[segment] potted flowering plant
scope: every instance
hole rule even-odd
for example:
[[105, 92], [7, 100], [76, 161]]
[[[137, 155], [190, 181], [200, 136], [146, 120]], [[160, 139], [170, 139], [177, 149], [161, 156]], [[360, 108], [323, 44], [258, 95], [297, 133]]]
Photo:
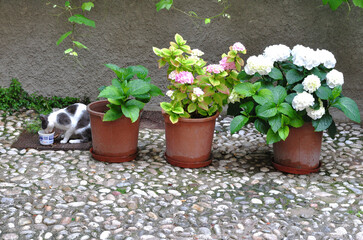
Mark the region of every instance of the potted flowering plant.
[[[333, 119], [328, 110], [331, 106], [341, 110], [347, 117], [356, 122], [360, 123], [360, 115], [356, 103], [351, 99], [342, 95], [342, 86], [344, 82], [343, 74], [335, 69], [336, 60], [333, 54], [326, 50], [315, 50], [297, 44], [292, 50], [284, 45], [274, 45], [266, 48], [263, 54], [258, 56], [252, 56], [248, 59], [243, 71], [239, 73], [238, 78], [244, 81], [234, 87], [241, 100], [238, 104], [240, 108], [238, 113], [234, 112], [235, 116], [230, 126], [232, 133], [239, 131], [246, 124], [252, 121], [259, 132], [267, 134], [266, 138], [267, 144], [274, 144], [274, 167], [286, 172], [303, 174], [318, 171], [320, 166], [319, 161], [322, 137], [322, 131], [326, 130], [333, 139], [337, 130]], [[259, 78], [254, 84], [250, 81], [253, 76]]]
[[237, 96], [232, 90], [235, 84], [239, 83], [237, 76], [244, 63], [238, 53], [246, 53], [245, 47], [240, 43], [236, 43], [230, 47], [228, 54], [223, 54], [219, 64], [211, 64], [206, 66], [206, 62], [200, 57], [205, 53], [197, 49], [192, 50], [180, 35], [176, 33], [175, 38], [175, 42], [171, 42], [170, 47], [161, 49], [154, 47], [153, 50], [155, 54], [161, 58], [158, 62], [160, 68], [168, 63], [169, 66], [167, 72], [170, 83], [166, 95], [171, 98], [171, 102], [163, 102], [160, 104], [164, 115], [166, 130], [166, 151], [165, 155], [168, 162], [176, 166], [193, 168], [207, 166], [212, 162], [210, 156], [216, 117], [217, 118], [224, 105]]
[[144, 67], [140, 65], [121, 68], [113, 64], [104, 65], [114, 71], [117, 77], [112, 80], [112, 84], [108, 86], [104, 86], [99, 89], [100, 93], [98, 97], [107, 99], [94, 102], [88, 105], [87, 109], [90, 114], [92, 134], [92, 143], [93, 147], [91, 151], [93, 158], [101, 161], [112, 162], [121, 162], [130, 161], [136, 158], [138, 137], [140, 118], [140, 113], [148, 101], [154, 96], [163, 95], [160, 89], [156, 86], [150, 83], [151, 79], [147, 76], [149, 71]]

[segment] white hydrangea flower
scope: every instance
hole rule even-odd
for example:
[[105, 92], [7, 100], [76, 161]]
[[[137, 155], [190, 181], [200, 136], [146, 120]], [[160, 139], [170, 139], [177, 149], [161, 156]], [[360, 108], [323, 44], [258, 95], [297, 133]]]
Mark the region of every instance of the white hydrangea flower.
[[175, 80], [177, 73], [175, 69], [174, 71], [170, 72], [169, 76], [168, 77], [169, 79], [174, 80]]
[[319, 77], [313, 74], [312, 74], [310, 75], [309, 75], [303, 80], [302, 84], [304, 88], [304, 90], [310, 93], [316, 92], [315, 91], [321, 86], [321, 82]]
[[199, 97], [200, 96], [204, 95], [204, 93], [202, 89], [198, 87], [194, 87], [196, 88], [193, 88], [193, 93]]
[[173, 90], [169, 90], [166, 92], [166, 96], [170, 97], [171, 98], [174, 92]]
[[204, 55], [204, 52], [200, 51], [202, 50], [197, 49], [193, 49], [191, 55], [192, 56], [200, 57], [200, 56]]
[[274, 45], [267, 47], [264, 51], [264, 56], [269, 58], [273, 61], [283, 61], [287, 60], [290, 56], [291, 55], [291, 51], [289, 47], [285, 45], [280, 44], [278, 45]]
[[343, 73], [340, 72], [334, 69], [333, 69], [326, 75], [327, 85], [331, 88], [335, 88], [337, 86], [342, 86], [344, 83], [344, 78]]
[[239, 101], [239, 96], [235, 91], [234, 89], [233, 89], [229, 97], [228, 98], [228, 103], [234, 103]]
[[248, 75], [253, 75], [257, 72], [261, 75], [268, 75], [271, 71], [273, 67], [273, 63], [274, 63], [271, 59], [266, 57], [262, 55], [258, 55], [260, 56], [252, 56], [247, 59], [247, 63], [244, 69], [245, 71]]
[[300, 111], [305, 110], [305, 109], [314, 105], [314, 98], [311, 94], [304, 91], [305, 92], [299, 93], [294, 97], [294, 98], [292, 102], [292, 106], [295, 110]]
[[314, 120], [320, 119], [325, 113], [325, 109], [323, 105], [323, 103], [320, 98], [319, 101], [319, 106], [320, 106], [318, 110], [315, 110], [309, 107], [306, 109], [307, 113], [308, 116]]
[[320, 65], [320, 59], [318, 53], [312, 49], [308, 47], [305, 47], [301, 45], [297, 45], [292, 49], [291, 53], [293, 57], [293, 63], [298, 66], [301, 66], [308, 70], [312, 70], [311, 69]]
[[336, 60], [334, 56], [330, 51], [323, 49], [324, 50], [317, 49], [317, 51], [316, 51], [320, 59], [320, 63], [324, 65], [327, 68], [334, 68], [336, 64]]

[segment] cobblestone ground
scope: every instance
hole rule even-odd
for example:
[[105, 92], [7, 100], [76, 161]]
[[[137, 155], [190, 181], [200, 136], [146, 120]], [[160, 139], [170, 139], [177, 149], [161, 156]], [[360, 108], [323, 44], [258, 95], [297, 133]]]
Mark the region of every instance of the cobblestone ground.
[[0, 239], [145, 239], [306, 239], [363, 239], [363, 181], [362, 127], [352, 124], [339, 124], [340, 135], [333, 141], [325, 133], [322, 150], [322, 167], [319, 173], [306, 176], [285, 174], [274, 170], [271, 165], [272, 147], [266, 145], [264, 137], [256, 132], [251, 126], [232, 136], [228, 133], [229, 118], [218, 119], [213, 148], [214, 159], [211, 166], [200, 169], [183, 169], [169, 165], [164, 158], [164, 132], [160, 130], [141, 129], [139, 141], [139, 153], [136, 161], [120, 164], [107, 164], [93, 160], [88, 151], [38, 151], [33, 149], [17, 150], [10, 147], [22, 130], [24, 121], [34, 118], [35, 114], [29, 111], [1, 118], [0, 125]]

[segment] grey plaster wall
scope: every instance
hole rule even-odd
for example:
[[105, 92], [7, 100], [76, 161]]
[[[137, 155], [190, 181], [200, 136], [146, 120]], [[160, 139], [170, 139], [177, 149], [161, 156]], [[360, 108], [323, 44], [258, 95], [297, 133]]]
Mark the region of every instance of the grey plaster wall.
[[[334, 12], [326, 6], [322, 6], [321, 0], [282, 0], [278, 1], [258, 0], [229, 0], [232, 6], [228, 11], [232, 19], [218, 18], [209, 25], [198, 23], [176, 11], [161, 11], [157, 14], [153, 0], [118, 0], [96, 1], [96, 8], [87, 16], [96, 21], [96, 29], [83, 27], [79, 34], [79, 39], [89, 47], [89, 51], [80, 51], [80, 61], [83, 67], [64, 57], [63, 51], [67, 46], [64, 42], [58, 48], [55, 43], [60, 35], [70, 30], [65, 16], [54, 16], [58, 11], [47, 5], [45, 0], [0, 0], [0, 86], [8, 86], [11, 78], [18, 78], [27, 91], [40, 93], [46, 95], [71, 96], [89, 96], [92, 100], [97, 97], [98, 87], [109, 83], [114, 74], [102, 64], [112, 63], [122, 66], [141, 64], [150, 69], [150, 75], [156, 84], [165, 90], [168, 83], [166, 79], [166, 69], [157, 69], [157, 58], [152, 51], [152, 46], [166, 47], [176, 33], [182, 34], [192, 47], [200, 49], [205, 52], [205, 59], [210, 62], [217, 62], [223, 52], [227, 52], [230, 45], [237, 41], [241, 41], [247, 47], [248, 53], [245, 57], [258, 54], [268, 45], [281, 43], [293, 47], [296, 43], [315, 48], [324, 48], [333, 52], [338, 62], [336, 68], [345, 74], [344, 94], [352, 98], [358, 103], [362, 117], [363, 109], [363, 100], [361, 96], [363, 88], [361, 77], [363, 73], [362, 67], [363, 45], [363, 10], [354, 7], [349, 14], [345, 5]], [[215, 1], [205, 0], [174, 0], [176, 6], [187, 11], [193, 10], [201, 15], [212, 15], [220, 10], [220, 6]], [[147, 109], [156, 109], [163, 97], [152, 100]], [[339, 120], [345, 120], [338, 115]]]

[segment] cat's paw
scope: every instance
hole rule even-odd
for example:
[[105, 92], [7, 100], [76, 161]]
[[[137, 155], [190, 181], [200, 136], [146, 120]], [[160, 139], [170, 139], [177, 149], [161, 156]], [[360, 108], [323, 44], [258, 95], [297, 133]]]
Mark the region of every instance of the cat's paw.
[[68, 141], [63, 139], [63, 140], [60, 141], [61, 144], [64, 144], [68, 142]]
[[69, 140], [69, 143], [73, 144], [77, 143], [81, 143], [81, 140], [79, 139], [72, 139], [74, 140]]

